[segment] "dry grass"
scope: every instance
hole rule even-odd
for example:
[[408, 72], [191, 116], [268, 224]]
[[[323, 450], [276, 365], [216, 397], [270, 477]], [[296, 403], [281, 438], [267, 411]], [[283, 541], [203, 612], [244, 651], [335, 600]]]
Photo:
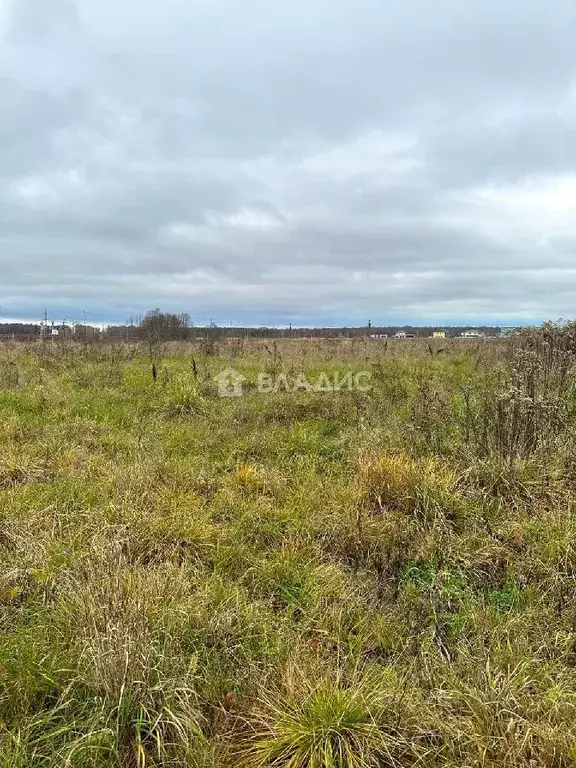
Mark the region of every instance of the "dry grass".
[[[315, 340], [179, 342], [153, 348], [156, 380], [151, 375], [150, 350], [126, 345], [4, 345], [0, 378], [0, 765], [10, 768], [148, 768], [164, 766], [204, 768], [349, 768], [427, 766], [491, 768], [566, 768], [576, 763], [576, 553], [575, 326], [547, 326], [507, 341], [442, 343], [441, 354], [419, 341]], [[258, 372], [315, 377], [348, 371], [372, 373], [372, 391], [257, 393]], [[230, 366], [247, 378], [244, 398], [219, 399], [213, 377]]]

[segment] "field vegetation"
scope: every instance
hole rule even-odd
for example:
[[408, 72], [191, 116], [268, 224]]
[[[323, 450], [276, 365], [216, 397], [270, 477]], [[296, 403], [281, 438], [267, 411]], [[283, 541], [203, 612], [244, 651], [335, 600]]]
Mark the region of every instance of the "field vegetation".
[[[5, 768], [177, 768], [396, 768], [412, 766], [561, 768], [576, 765], [576, 329], [571, 324], [527, 331], [507, 341], [285, 340], [276, 342], [208, 339], [195, 342], [1, 344], [0, 348], [0, 767]], [[369, 371], [371, 391], [257, 391], [258, 374], [317, 377]], [[219, 398], [215, 377], [230, 367], [245, 377], [243, 398]]]

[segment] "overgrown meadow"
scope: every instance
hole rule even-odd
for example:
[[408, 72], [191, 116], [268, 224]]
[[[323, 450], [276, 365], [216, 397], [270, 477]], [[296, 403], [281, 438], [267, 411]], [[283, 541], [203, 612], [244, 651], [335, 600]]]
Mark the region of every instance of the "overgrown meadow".
[[[0, 349], [0, 765], [4, 768], [139, 768], [189, 766], [196, 768], [353, 768], [414, 766], [559, 768], [576, 764], [576, 467], [576, 329], [571, 325], [528, 331], [508, 341], [285, 340], [278, 343], [219, 341], [162, 345], [1, 344]], [[258, 374], [316, 377], [351, 372], [371, 372], [371, 391], [258, 392]], [[230, 366], [246, 377], [243, 398], [219, 398], [214, 380]]]

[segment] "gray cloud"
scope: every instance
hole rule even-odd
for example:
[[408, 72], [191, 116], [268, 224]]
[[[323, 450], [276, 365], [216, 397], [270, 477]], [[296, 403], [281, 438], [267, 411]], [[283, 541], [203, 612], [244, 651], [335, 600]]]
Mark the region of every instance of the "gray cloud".
[[310, 323], [398, 322], [527, 321], [572, 314], [576, 290], [576, 171], [574, 158], [576, 114], [576, 8], [570, 0], [459, 3], [455, 0], [394, 4], [377, 0], [298, 0], [282, 7], [259, 0], [209, 0], [119, 3], [105, 0], [0, 0], [0, 304], [10, 317], [37, 317], [46, 305], [55, 316], [78, 317], [89, 308], [92, 320], [119, 321], [155, 305], [190, 313], [199, 322]]

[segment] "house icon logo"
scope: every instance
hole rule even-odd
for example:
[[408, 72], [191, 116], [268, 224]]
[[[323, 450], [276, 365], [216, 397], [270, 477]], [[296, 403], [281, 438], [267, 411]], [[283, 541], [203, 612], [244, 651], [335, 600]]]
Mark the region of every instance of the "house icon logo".
[[243, 382], [245, 381], [245, 377], [238, 373], [236, 370], [230, 368], [224, 370], [217, 375], [215, 379], [217, 386], [219, 397], [241, 397], [243, 393]]

